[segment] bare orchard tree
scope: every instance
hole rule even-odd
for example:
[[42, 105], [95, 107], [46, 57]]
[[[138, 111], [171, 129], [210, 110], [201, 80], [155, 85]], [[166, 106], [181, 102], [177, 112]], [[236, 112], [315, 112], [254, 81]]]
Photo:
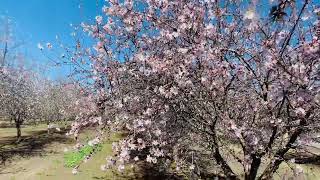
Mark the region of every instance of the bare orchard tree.
[[19, 39], [13, 35], [17, 34], [14, 31], [14, 24], [11, 18], [6, 16], [1, 16], [0, 19], [0, 67], [11, 66], [15, 63], [15, 58], [17, 55], [17, 51], [16, 51], [23, 43], [23, 41], [19, 40], [17, 40]]

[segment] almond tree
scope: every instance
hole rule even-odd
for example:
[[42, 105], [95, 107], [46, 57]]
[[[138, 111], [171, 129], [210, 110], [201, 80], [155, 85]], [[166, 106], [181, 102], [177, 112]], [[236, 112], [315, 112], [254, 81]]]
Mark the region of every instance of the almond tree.
[[77, 114], [74, 110], [74, 106], [79, 97], [78, 93], [79, 93], [78, 87], [69, 83], [58, 82], [46, 80], [42, 80], [41, 85], [40, 83], [41, 88], [39, 91], [39, 100], [38, 111], [39, 119], [46, 122], [49, 127], [51, 122], [55, 123], [61, 121], [73, 120]]
[[21, 135], [21, 126], [26, 120], [30, 120], [35, 117], [35, 107], [37, 106], [36, 99], [37, 94], [35, 81], [36, 75], [22, 64], [18, 65], [16, 64], [19, 60], [24, 59], [19, 53], [19, 49], [22, 43], [13, 36], [14, 32], [12, 26], [13, 24], [11, 19], [7, 17], [3, 19], [1, 16], [0, 23], [0, 81], [0, 105], [1, 107], [0, 114], [4, 116], [14, 122], [17, 130], [17, 138], [19, 142]]
[[24, 122], [28, 120], [32, 120], [35, 116], [35, 110], [36, 105], [35, 96], [36, 98], [34, 82], [32, 81], [33, 75], [29, 72], [23, 69], [16, 69], [3, 67], [0, 76], [0, 87], [1, 95], [0, 97], [1, 109], [7, 118], [14, 122], [17, 130], [17, 138], [19, 142], [21, 135], [21, 127]]
[[[320, 37], [319, 4], [310, 0], [295, 1], [291, 0], [280, 0], [267, 2], [234, 0], [183, 0], [179, 1], [157, 0], [122, 1], [110, 0], [102, 10], [103, 16], [97, 16], [95, 24], [82, 24], [82, 28], [96, 43], [92, 50], [86, 48], [78, 41], [70, 58], [77, 68], [76, 72], [84, 74], [93, 85], [92, 98], [95, 102], [96, 108], [92, 108], [92, 114], [101, 118], [100, 122], [85, 117], [79, 118], [74, 124], [72, 133], [89, 124], [101, 124], [104, 130], [125, 130], [128, 136], [113, 147], [117, 156], [111, 158], [109, 163], [117, 166], [120, 171], [124, 169], [125, 163], [143, 160], [167, 170], [189, 172], [192, 179], [218, 176], [230, 179], [270, 179], [282, 162], [286, 161], [285, 155], [290, 151], [298, 148], [315, 138], [314, 134], [319, 131], [320, 71], [320, 53], [319, 49]], [[80, 65], [88, 62], [90, 66]], [[243, 167], [240, 171], [235, 166]]]

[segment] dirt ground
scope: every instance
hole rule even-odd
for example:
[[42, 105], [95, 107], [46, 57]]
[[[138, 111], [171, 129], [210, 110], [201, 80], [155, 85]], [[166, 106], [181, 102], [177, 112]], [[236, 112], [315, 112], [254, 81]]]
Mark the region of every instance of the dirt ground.
[[[100, 171], [100, 166], [106, 162], [105, 159], [107, 156], [112, 154], [112, 142], [120, 139], [121, 137], [116, 135], [105, 142], [103, 144], [102, 150], [98, 152], [92, 159], [87, 162], [82, 164], [79, 169], [79, 173], [75, 175], [72, 174], [72, 168], [65, 167], [64, 156], [66, 151], [70, 151], [75, 143], [72, 137], [65, 136], [66, 130], [62, 128], [61, 132], [55, 132], [49, 135], [47, 134], [46, 125], [39, 125], [35, 126], [27, 126], [22, 129], [22, 141], [17, 145], [15, 135], [16, 131], [13, 127], [0, 128], [0, 180], [94, 180], [98, 179], [115, 180], [129, 180], [148, 179], [153, 180], [162, 179], [164, 178], [147, 175], [139, 168], [132, 166], [128, 166], [126, 171], [124, 174], [120, 174], [115, 170]], [[284, 176], [290, 177], [293, 173], [292, 169], [295, 169], [296, 166], [300, 166], [305, 173], [303, 177], [308, 180], [316, 180], [320, 179], [320, 166], [316, 165], [300, 165], [283, 163], [278, 171], [274, 176], [274, 179], [283, 179]], [[81, 139], [88, 139], [94, 133], [86, 132], [81, 135]]]
[[[68, 168], [64, 166], [64, 157], [65, 151], [71, 151], [75, 142], [72, 137], [65, 137], [65, 131], [55, 132], [50, 135], [47, 134], [46, 127], [45, 125], [40, 125], [36, 126], [29, 126], [22, 129], [23, 140], [18, 144], [15, 143], [15, 128], [0, 128], [0, 162], [4, 161], [0, 166], [0, 180], [55, 180], [59, 179], [78, 180], [103, 179], [134, 179], [135, 175], [129, 171], [124, 175], [120, 175], [110, 170], [108, 171], [101, 171], [100, 166], [104, 163], [107, 156], [111, 154], [111, 142], [119, 137], [114, 137], [108, 142], [104, 143], [102, 150], [97, 153], [90, 161], [81, 165], [79, 169], [79, 173], [75, 175], [72, 174], [72, 168]], [[81, 138], [88, 138], [89, 133], [84, 133]]]

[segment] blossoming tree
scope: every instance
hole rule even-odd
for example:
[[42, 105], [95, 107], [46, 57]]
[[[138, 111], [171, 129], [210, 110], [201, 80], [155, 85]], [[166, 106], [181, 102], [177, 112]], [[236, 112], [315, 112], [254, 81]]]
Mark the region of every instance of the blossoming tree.
[[167, 170], [186, 172], [190, 172], [190, 178], [219, 176], [231, 179], [270, 179], [284, 161], [287, 152], [294, 150], [315, 139], [319, 129], [320, 77], [320, 53], [319, 49], [320, 37], [319, 4], [310, 0], [281, 0], [268, 2], [235, 0], [183, 0], [179, 1], [157, 0], [127, 0], [123, 1], [109, 0], [102, 10], [103, 16], [97, 16], [94, 24], [82, 24], [82, 28], [97, 44], [91, 49], [87, 49], [78, 41], [71, 56], [72, 62], [77, 65], [88, 63], [89, 65], [78, 66], [80, 74], [86, 72], [86, 76], [93, 84], [92, 99], [95, 103], [96, 108], [91, 108], [95, 118], [87, 118], [83, 116], [76, 121], [71, 132], [75, 132], [88, 124], [96, 124], [102, 126], [102, 130], [110, 131], [117, 130], [126, 131], [127, 137], [114, 146], [115, 155], [106, 165], [116, 165], [121, 172], [127, 163], [143, 160]]
[[80, 113], [74, 109], [75, 104], [79, 97], [79, 90], [76, 85], [70, 83], [64, 82], [59, 82], [46, 80], [42, 80], [39, 86], [41, 86], [38, 97], [39, 97], [39, 105], [37, 110], [38, 112], [38, 116], [40, 121], [45, 121], [48, 126], [48, 134], [51, 126], [56, 126], [54, 123], [64, 121], [73, 120], [76, 115]]
[[12, 121], [14, 122], [17, 130], [17, 138], [19, 142], [21, 135], [21, 126], [25, 121], [32, 120], [36, 114], [34, 110], [37, 105], [37, 101], [35, 101], [36, 93], [34, 81], [32, 80], [33, 74], [29, 72], [24, 69], [17, 69], [5, 67], [0, 67], [0, 91], [1, 93], [0, 98], [1, 112]]

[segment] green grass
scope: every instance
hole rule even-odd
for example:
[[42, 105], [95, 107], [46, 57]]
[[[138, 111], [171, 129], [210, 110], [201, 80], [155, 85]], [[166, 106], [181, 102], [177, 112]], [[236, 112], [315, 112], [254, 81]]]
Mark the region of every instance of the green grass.
[[85, 158], [91, 154], [93, 155], [97, 152], [101, 151], [102, 147], [102, 145], [100, 144], [99, 144], [92, 146], [86, 145], [79, 150], [80, 151], [69, 152], [64, 155], [65, 166], [67, 167], [71, 167], [73, 168], [79, 165]]

